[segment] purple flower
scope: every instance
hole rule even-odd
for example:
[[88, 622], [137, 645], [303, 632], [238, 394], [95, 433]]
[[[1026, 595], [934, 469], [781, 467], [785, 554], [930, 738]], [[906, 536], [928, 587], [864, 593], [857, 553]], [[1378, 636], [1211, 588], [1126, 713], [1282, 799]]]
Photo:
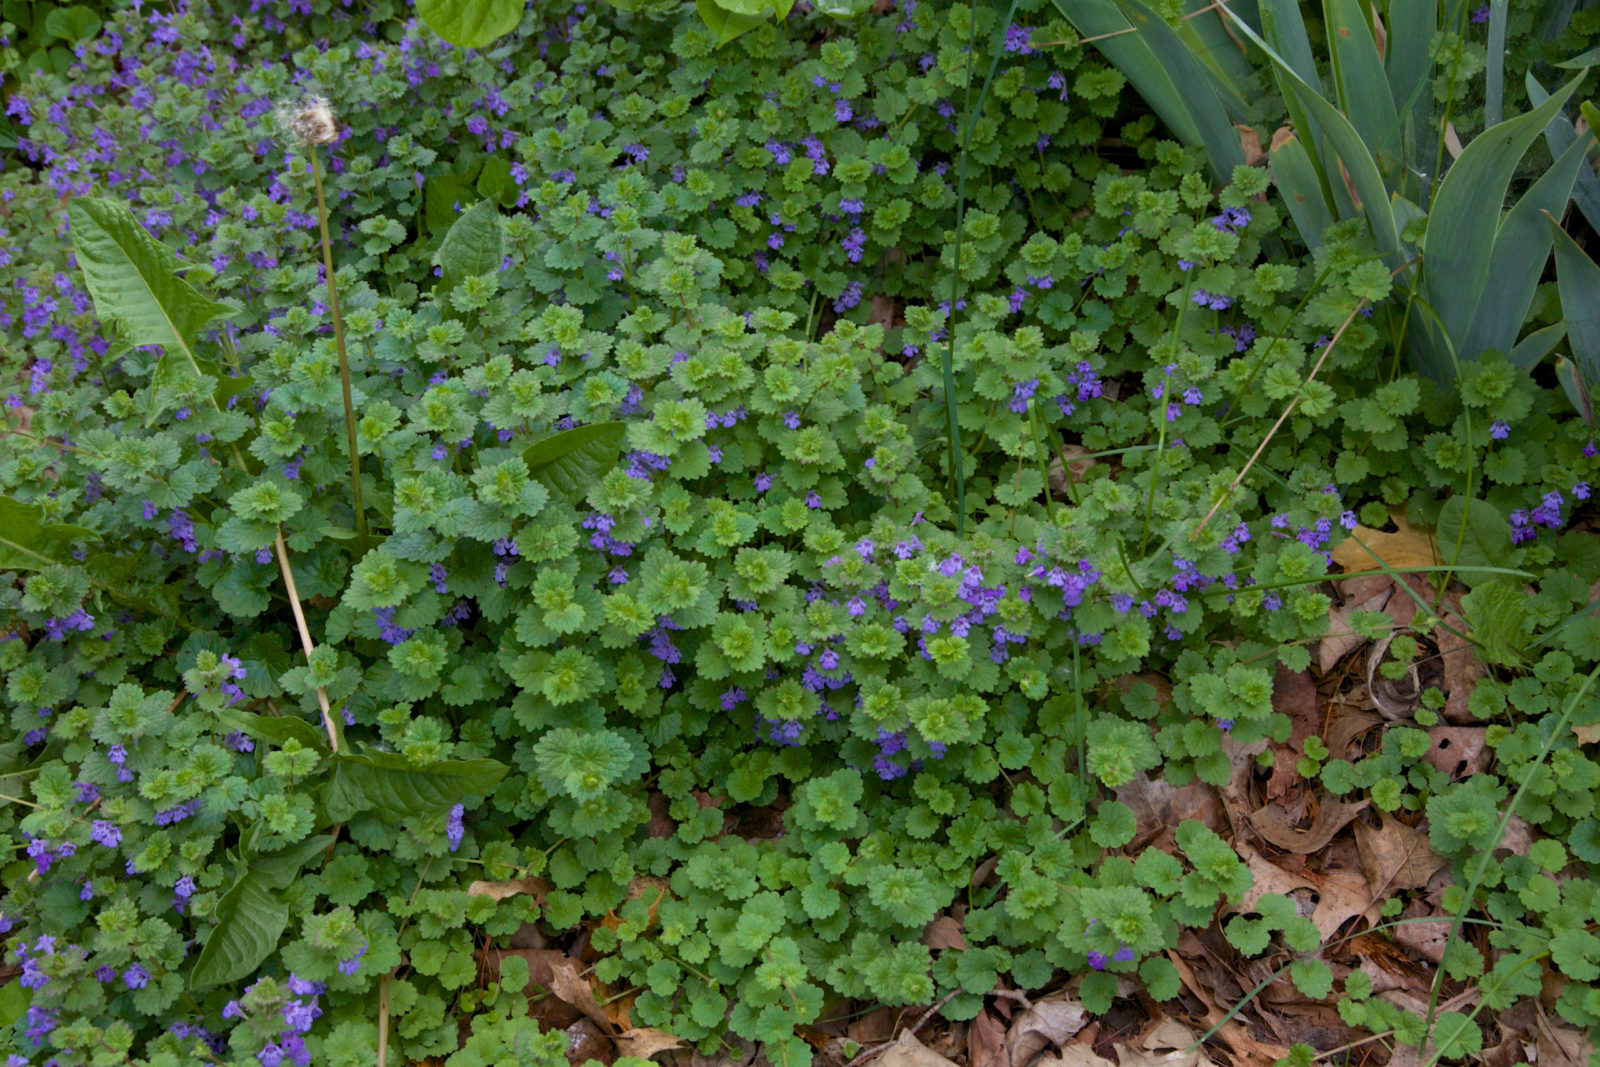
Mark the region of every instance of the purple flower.
[[146, 969], [135, 962], [122, 973], [123, 982], [131, 989], [140, 989], [145, 987], [148, 983], [150, 975]]
[[1008, 405], [1012, 412], [1020, 414], [1027, 413], [1028, 401], [1032, 398], [1040, 383], [1038, 378], [1015, 384], [1013, 395]]
[[1099, 971], [1105, 969], [1108, 963], [1108, 958], [1105, 954], [1098, 951], [1090, 950], [1087, 955], [1089, 965], [1095, 970]]
[[1033, 29], [1013, 24], [1008, 27], [1005, 35], [1004, 52], [1022, 55], [1032, 54], [1031, 37]]
[[1112, 960], [1118, 962], [1128, 962], [1134, 959], [1135, 955], [1132, 949], [1124, 943], [1111, 957]]
[[450, 811], [446, 825], [446, 834], [449, 845], [449, 851], [453, 852], [458, 849], [464, 837], [465, 830], [463, 818], [464, 814], [464, 805], [456, 804]]
[[1504, 440], [1508, 438], [1510, 434], [1510, 427], [1508, 423], [1503, 420], [1496, 419], [1492, 424], [1490, 428], [1490, 437], [1494, 440]]
[[93, 842], [108, 848], [115, 848], [120, 844], [122, 837], [121, 828], [115, 823], [103, 820], [94, 820], [91, 826], [90, 838]]

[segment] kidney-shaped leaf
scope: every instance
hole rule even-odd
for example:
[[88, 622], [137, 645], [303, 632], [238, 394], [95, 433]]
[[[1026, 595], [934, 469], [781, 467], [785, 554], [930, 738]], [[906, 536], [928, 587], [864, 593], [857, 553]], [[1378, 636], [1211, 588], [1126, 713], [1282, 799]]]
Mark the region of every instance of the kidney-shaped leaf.
[[253, 973], [276, 948], [288, 921], [288, 906], [269, 888], [269, 879], [254, 871], [247, 871], [219, 901], [216, 910], [217, 923], [195, 962], [190, 978], [191, 988], [202, 989], [234, 982]]
[[507, 772], [506, 765], [486, 759], [415, 764], [399, 754], [377, 752], [357, 754], [340, 754], [335, 757], [333, 773], [323, 792], [324, 815], [341, 822], [360, 811], [375, 809], [394, 818], [436, 813], [446, 810], [469, 795], [487, 795]]
[[609, 471], [619, 456], [626, 426], [621, 422], [605, 422], [575, 428], [550, 435], [534, 443], [524, 451], [523, 458], [532, 475], [553, 491], [571, 500], [581, 498], [593, 483]]
[[421, 20], [447, 42], [458, 47], [480, 48], [513, 31], [520, 22], [525, 4], [522, 0], [417, 0], [416, 11]]

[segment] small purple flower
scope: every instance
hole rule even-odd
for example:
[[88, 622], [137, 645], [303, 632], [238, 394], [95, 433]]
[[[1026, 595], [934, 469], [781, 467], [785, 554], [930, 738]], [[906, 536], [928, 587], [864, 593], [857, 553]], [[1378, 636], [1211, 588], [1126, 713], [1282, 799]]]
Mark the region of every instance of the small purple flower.
[[141, 989], [147, 985], [150, 977], [149, 972], [142, 966], [136, 963], [126, 969], [122, 974], [123, 981], [131, 989]]
[[1492, 424], [1490, 428], [1490, 437], [1494, 440], [1504, 440], [1508, 438], [1510, 434], [1510, 427], [1508, 423], [1503, 420], [1496, 419]]
[[449, 851], [453, 852], [457, 850], [461, 844], [465, 834], [464, 819], [464, 805], [456, 804], [450, 811], [446, 825], [446, 834], [449, 845]]
[[1100, 971], [1105, 969], [1109, 961], [1107, 955], [1098, 951], [1092, 950], [1087, 953], [1088, 964], [1095, 970]]
[[117, 824], [104, 820], [94, 820], [91, 826], [90, 837], [93, 842], [108, 848], [115, 848], [120, 844], [122, 837], [122, 830]]

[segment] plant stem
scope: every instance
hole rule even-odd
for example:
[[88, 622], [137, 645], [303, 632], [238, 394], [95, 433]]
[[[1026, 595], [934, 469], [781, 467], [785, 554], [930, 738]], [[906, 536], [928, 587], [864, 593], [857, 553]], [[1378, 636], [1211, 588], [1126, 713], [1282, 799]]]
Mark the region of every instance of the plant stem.
[[[276, 534], [275, 543], [276, 553], [296, 624], [309, 665], [314, 646], [302, 607], [288, 559], [286, 547], [280, 527]], [[316, 691], [325, 728], [328, 734], [331, 752], [338, 754], [338, 742], [337, 733], [332, 717], [330, 703], [324, 688], [318, 685]]]
[[315, 145], [308, 145], [307, 150], [311, 162], [317, 201], [324, 269], [339, 365], [347, 438], [347, 448], [357, 533], [363, 549], [368, 546], [369, 536], [362, 496], [359, 458], [350, 369], [332, 256], [331, 242], [320, 159]]

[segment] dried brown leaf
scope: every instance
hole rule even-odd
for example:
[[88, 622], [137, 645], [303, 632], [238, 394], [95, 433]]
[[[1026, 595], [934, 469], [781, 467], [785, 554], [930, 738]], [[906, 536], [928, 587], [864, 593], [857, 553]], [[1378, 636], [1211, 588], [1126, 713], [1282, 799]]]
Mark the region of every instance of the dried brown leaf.
[[1348, 572], [1378, 570], [1378, 564], [1362, 546], [1366, 546], [1391, 568], [1434, 566], [1438, 561], [1436, 546], [1431, 532], [1410, 526], [1402, 513], [1390, 513], [1397, 530], [1390, 532], [1358, 526], [1332, 552], [1333, 561]]
[[1119, 1067], [1216, 1067], [1210, 1058], [1203, 1047], [1193, 1048], [1197, 1035], [1187, 1027], [1171, 1019], [1164, 1019], [1141, 1039], [1134, 1043], [1113, 1045], [1113, 1050], [1118, 1058]]
[[1350, 619], [1356, 611], [1381, 611], [1394, 594], [1394, 589], [1385, 576], [1386, 587], [1358, 601], [1350, 597], [1336, 607], [1330, 609], [1327, 636], [1321, 639], [1318, 646], [1318, 665], [1322, 675], [1327, 676], [1343, 657], [1363, 645], [1369, 639], [1352, 631]]
[[649, 1060], [659, 1052], [684, 1047], [684, 1042], [677, 1036], [659, 1029], [645, 1027], [629, 1029], [613, 1036], [620, 1054]]
[[1429, 878], [1447, 862], [1432, 850], [1427, 835], [1385, 812], [1379, 811], [1379, 825], [1373, 826], [1366, 820], [1357, 820], [1354, 827], [1356, 841], [1364, 875], [1374, 898], [1382, 898], [1398, 890], [1419, 888], [1427, 884]]
[[898, 1038], [876, 1061], [882, 1067], [955, 1067], [950, 1060], [922, 1044], [910, 1030], [906, 1029], [902, 1031]]
[[973, 1020], [967, 1032], [967, 1062], [970, 1067], [1010, 1067], [1005, 1040], [1005, 1025], [991, 1010], [982, 1010]]
[[921, 937], [921, 943], [933, 951], [952, 949], [964, 952], [968, 947], [965, 941], [962, 923], [954, 917], [946, 915], [937, 918], [928, 924]]
[[1423, 758], [1435, 768], [1456, 781], [1488, 770], [1491, 756], [1486, 743], [1486, 727], [1434, 726], [1427, 730], [1432, 743]]
[[499, 901], [514, 895], [524, 894], [532, 896], [537, 904], [543, 904], [546, 897], [553, 887], [548, 881], [542, 878], [532, 877], [502, 881], [473, 881], [467, 889], [468, 896], [487, 896]]
[[1057, 1053], [1044, 1056], [1038, 1062], [1037, 1067], [1117, 1067], [1113, 1063], [1096, 1054], [1087, 1044], [1073, 1044], [1067, 1046]]
[[1279, 804], [1271, 803], [1250, 813], [1248, 817], [1251, 825], [1261, 837], [1280, 849], [1300, 855], [1305, 855], [1318, 851], [1329, 843], [1335, 835], [1371, 802], [1366, 800], [1350, 803], [1324, 796], [1310, 827], [1303, 830], [1296, 828], [1294, 817]]
[[1006, 1051], [1011, 1067], [1026, 1067], [1042, 1052], [1051, 1046], [1061, 1047], [1088, 1023], [1088, 1013], [1081, 1003], [1064, 991], [1033, 1001], [1031, 1006], [1014, 1020], [1006, 1036]]

